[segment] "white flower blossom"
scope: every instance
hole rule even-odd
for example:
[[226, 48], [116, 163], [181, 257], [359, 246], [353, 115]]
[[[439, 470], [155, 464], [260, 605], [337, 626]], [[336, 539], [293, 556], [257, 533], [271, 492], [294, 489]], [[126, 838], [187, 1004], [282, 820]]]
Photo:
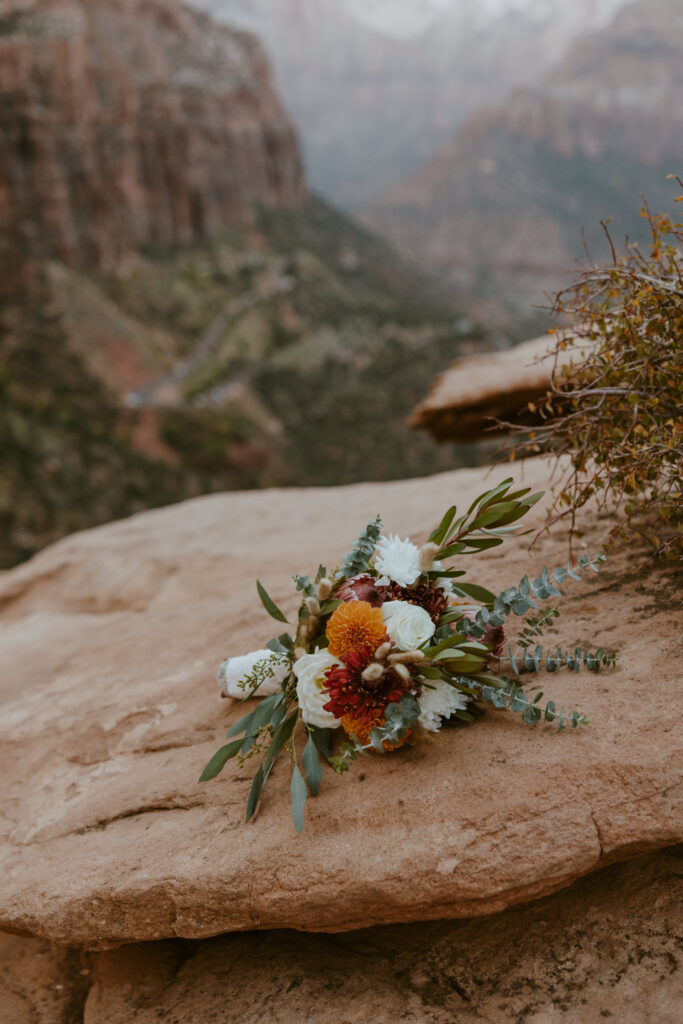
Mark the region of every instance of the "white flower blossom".
[[303, 719], [307, 724], [324, 728], [338, 728], [341, 723], [333, 714], [325, 710], [323, 705], [329, 701], [329, 693], [323, 692], [324, 674], [329, 668], [343, 663], [326, 651], [316, 649], [316, 653], [303, 655], [293, 664], [293, 670], [297, 680], [297, 696]]
[[403, 601], [388, 601], [381, 606], [388, 635], [391, 641], [400, 649], [405, 651], [419, 648], [432, 637], [435, 631], [435, 625], [428, 613], [422, 607]]
[[[217, 683], [222, 693], [226, 696], [240, 699], [252, 693], [256, 696], [264, 697], [279, 691], [280, 685], [290, 670], [289, 662], [268, 649], [260, 649], [247, 654], [226, 659], [221, 664], [217, 673]], [[261, 662], [265, 662], [265, 672], [270, 672], [253, 691], [244, 681], [253, 671], [256, 665]]]
[[402, 586], [408, 586], [414, 583], [421, 574], [420, 563], [420, 552], [417, 546], [407, 539], [403, 540], [393, 534], [387, 537], [383, 536], [379, 540], [377, 548], [378, 552], [375, 564], [377, 569], [381, 576]]
[[[452, 581], [451, 577], [439, 577], [434, 581], [434, 585], [437, 589], [441, 589], [449, 600], [454, 597]], [[432, 567], [434, 571], [442, 570], [444, 565], [439, 561], [435, 561]]]
[[468, 696], [443, 680], [425, 680], [421, 695], [418, 699], [420, 710], [418, 721], [426, 730], [436, 732], [440, 730], [443, 719], [449, 717], [454, 711], [464, 709], [468, 702]]

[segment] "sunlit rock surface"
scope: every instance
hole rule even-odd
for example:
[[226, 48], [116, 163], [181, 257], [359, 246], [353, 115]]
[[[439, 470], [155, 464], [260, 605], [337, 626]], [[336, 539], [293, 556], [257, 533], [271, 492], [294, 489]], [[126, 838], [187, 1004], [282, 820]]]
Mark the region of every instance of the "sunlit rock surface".
[[[457, 471], [429, 479], [312, 490], [249, 492], [210, 496], [71, 536], [0, 578], [2, 687], [0, 861], [0, 927], [74, 946], [101, 948], [143, 940], [206, 937], [229, 931], [278, 928], [338, 932], [380, 924], [485, 915], [559, 889], [598, 868], [677, 841], [681, 837], [680, 778], [682, 741], [674, 717], [680, 677], [680, 633], [673, 567], [656, 567], [630, 548], [615, 553], [599, 576], [570, 586], [553, 643], [594, 645], [618, 650], [618, 667], [603, 674], [555, 674], [528, 679], [556, 703], [588, 714], [589, 727], [559, 734], [547, 724], [532, 729], [511, 713], [493, 712], [471, 728], [451, 729], [393, 755], [354, 764], [344, 777], [326, 770], [319, 798], [308, 801], [305, 833], [299, 838], [291, 823], [287, 766], [276, 767], [256, 821], [243, 824], [252, 769], [234, 766], [210, 784], [196, 784], [201, 769], [224, 735], [231, 709], [218, 695], [214, 674], [222, 658], [261, 646], [277, 630], [260, 607], [253, 582], [257, 576], [288, 615], [296, 610], [292, 573], [338, 564], [365, 523], [381, 510], [389, 531], [423, 537], [452, 501], [463, 507], [506, 474], [481, 470]], [[517, 582], [526, 572], [567, 562], [567, 540], [560, 531], [542, 540], [531, 557], [523, 537], [466, 564], [471, 573], [494, 590]], [[548, 466], [538, 460], [516, 468], [517, 476], [535, 488], [547, 486]], [[609, 525], [587, 516], [585, 540], [595, 552]]]

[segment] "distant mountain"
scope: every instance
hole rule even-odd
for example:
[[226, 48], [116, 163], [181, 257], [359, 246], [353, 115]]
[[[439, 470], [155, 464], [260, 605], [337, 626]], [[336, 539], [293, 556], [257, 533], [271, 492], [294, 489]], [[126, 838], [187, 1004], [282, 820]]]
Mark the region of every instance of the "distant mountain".
[[534, 301], [543, 301], [543, 290], [554, 291], [584, 252], [582, 229], [596, 259], [608, 255], [599, 220], [612, 218], [611, 229], [618, 244], [628, 235], [644, 239], [644, 226], [639, 214], [643, 193], [653, 208], [671, 208], [674, 191], [665, 176], [683, 168], [683, 4], [678, 0], [642, 0], [621, 10], [607, 28], [583, 37], [537, 87], [517, 90], [503, 105], [474, 113], [430, 163], [367, 210], [364, 221], [394, 242], [404, 254], [461, 288], [499, 302], [503, 296], [518, 312]]
[[278, 88], [299, 132], [308, 173], [313, 188], [335, 204], [350, 208], [362, 206], [428, 161], [474, 108], [503, 99], [514, 86], [533, 84], [562, 57], [578, 34], [601, 25], [625, 0], [365, 0], [191, 0], [197, 6], [257, 34], [271, 57]]

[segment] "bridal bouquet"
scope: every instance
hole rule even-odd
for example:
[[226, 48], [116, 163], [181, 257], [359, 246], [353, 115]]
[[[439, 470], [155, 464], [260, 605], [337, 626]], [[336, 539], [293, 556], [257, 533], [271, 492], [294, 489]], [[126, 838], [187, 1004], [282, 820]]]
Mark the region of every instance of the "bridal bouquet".
[[[556, 649], [546, 653], [537, 640], [560, 613], [555, 606], [541, 608], [541, 602], [561, 596], [560, 587], [569, 576], [577, 580], [589, 568], [597, 573], [603, 555], [583, 557], [550, 573], [546, 567], [534, 581], [528, 578], [496, 595], [477, 583], [462, 581], [466, 571], [446, 566], [451, 559], [477, 553], [502, 543], [506, 536], [519, 533], [518, 522], [543, 495], [525, 489], [513, 491], [512, 478], [480, 496], [462, 516], [451, 506], [423, 546], [383, 533], [379, 516], [365, 528], [341, 567], [329, 572], [321, 565], [315, 575], [294, 577], [301, 600], [295, 629], [270, 641], [265, 649], [223, 661], [217, 679], [223, 695], [240, 698], [264, 697], [254, 709], [236, 721], [227, 733], [228, 743], [220, 748], [205, 767], [199, 781], [213, 779], [231, 758], [257, 763], [246, 811], [247, 822], [255, 815], [264, 786], [279, 755], [285, 752], [291, 768], [292, 814], [297, 831], [302, 832], [306, 795], [316, 796], [322, 780], [322, 762], [343, 773], [358, 755], [391, 752], [418, 738], [421, 730], [436, 732], [445, 724], [472, 723], [482, 714], [486, 703], [521, 713], [529, 725], [541, 720], [576, 727], [588, 722], [582, 714], [557, 709], [551, 700], [541, 706], [542, 693], [527, 697], [517, 677], [520, 672], [586, 667], [593, 672], [614, 661], [612, 653]], [[257, 580], [260, 599], [272, 618], [287, 623], [286, 617]], [[506, 639], [507, 620], [512, 614], [525, 619], [514, 644]]]

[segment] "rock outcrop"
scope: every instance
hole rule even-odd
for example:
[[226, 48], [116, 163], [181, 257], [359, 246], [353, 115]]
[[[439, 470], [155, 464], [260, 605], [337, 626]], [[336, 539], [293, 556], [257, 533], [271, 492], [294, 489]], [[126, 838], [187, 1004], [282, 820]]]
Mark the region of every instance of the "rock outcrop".
[[252, 203], [294, 207], [304, 198], [305, 186], [294, 132], [272, 88], [265, 56], [253, 36], [221, 27], [174, 0], [9, 0], [0, 13], [0, 265], [3, 281], [27, 259], [55, 258], [72, 265], [111, 268], [122, 255], [141, 246], [165, 247], [204, 238], [220, 228], [248, 223]]
[[558, 339], [563, 338], [568, 341], [572, 336], [566, 331], [559, 334], [545, 335], [506, 349], [459, 358], [443, 373], [436, 378], [429, 393], [414, 409], [408, 421], [408, 427], [427, 430], [437, 441], [471, 442], [486, 437], [498, 439], [506, 424], [529, 426], [544, 423], [542, 411], [533, 407], [533, 403], [542, 401], [551, 387], [555, 372], [561, 378], [564, 370], [581, 363], [590, 350], [590, 342], [576, 340], [562, 351], [557, 351]]
[[548, 898], [483, 919], [377, 928], [339, 936], [314, 936], [277, 932], [224, 936], [195, 943], [176, 940], [132, 945], [97, 955], [51, 947], [40, 940], [8, 939], [0, 949], [0, 987], [8, 989], [2, 1004], [8, 1024], [154, 1024], [161, 1019], [172, 1024], [222, 1024], [226, 1017], [241, 1024], [299, 1024], [307, 1021], [328, 1024], [454, 1024], [591, 1024], [604, 1020], [628, 1024], [678, 1024], [683, 985], [677, 936], [681, 896], [681, 855], [675, 849], [607, 868]]
[[469, 442], [495, 427], [494, 419], [528, 423], [529, 415], [524, 406], [544, 396], [550, 386], [554, 360], [551, 350], [555, 341], [547, 335], [523, 343], [510, 349], [467, 356], [457, 360], [436, 379], [429, 393], [411, 414], [408, 425], [416, 429], [426, 429], [436, 440]]
[[[392, 756], [355, 764], [344, 778], [327, 771], [319, 798], [308, 802], [306, 832], [299, 838], [291, 825], [287, 772], [275, 770], [258, 820], [246, 827], [243, 812], [252, 774], [235, 766], [208, 785], [194, 781], [224, 733], [231, 702], [219, 700], [213, 674], [223, 656], [260, 647], [272, 629], [255, 596], [254, 577], [258, 576], [287, 614], [295, 610], [291, 573], [339, 561], [365, 522], [380, 509], [391, 532], [423, 534], [452, 501], [464, 506], [502, 475], [475, 470], [398, 483], [210, 496], [69, 537], [0, 578], [2, 681], [0, 863], [0, 927], [67, 945], [102, 948], [143, 940], [206, 937], [227, 931], [274, 928], [340, 932], [376, 924], [478, 916], [551, 893], [595, 869], [680, 840], [683, 830], [680, 800], [681, 738], [672, 718], [680, 673], [680, 634], [673, 594], [675, 568], [638, 562], [634, 550], [617, 552], [591, 586], [573, 584], [561, 620], [561, 641], [617, 648], [619, 666], [601, 676], [556, 674], [538, 679], [547, 696], [587, 713], [592, 724], [577, 732], [527, 727], [514, 715], [494, 711], [473, 727], [446, 731]], [[544, 538], [531, 558], [522, 539], [477, 558], [479, 579], [495, 589], [519, 580], [526, 571], [567, 560], [565, 536]], [[538, 460], [517, 470], [530, 486], [545, 486], [550, 467]], [[586, 520], [586, 537], [594, 551], [603, 536], [600, 520]]]

